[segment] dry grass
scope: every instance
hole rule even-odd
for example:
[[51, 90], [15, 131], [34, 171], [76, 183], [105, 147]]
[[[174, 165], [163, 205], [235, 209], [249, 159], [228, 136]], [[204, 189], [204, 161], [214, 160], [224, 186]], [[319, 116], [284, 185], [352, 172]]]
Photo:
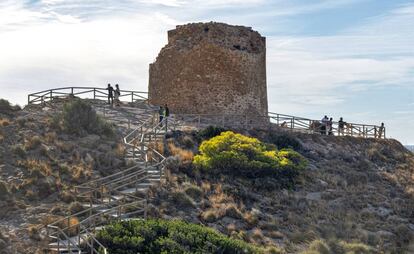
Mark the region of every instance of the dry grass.
[[217, 184], [215, 187], [214, 194], [213, 194], [209, 196], [209, 200], [212, 204], [213, 207], [218, 207], [222, 206], [220, 204], [226, 203], [224, 204], [233, 203], [234, 203], [234, 199], [230, 196], [223, 192], [222, 186], [221, 184]]
[[245, 222], [249, 225], [252, 226], [256, 225], [258, 221], [258, 217], [255, 213], [251, 212], [246, 212], [243, 217]]
[[70, 169], [71, 174], [72, 176], [72, 180], [79, 182], [79, 181], [89, 179], [92, 175], [92, 170], [93, 172], [92, 166], [87, 164], [81, 163], [82, 164], [73, 165]]
[[74, 145], [68, 142], [60, 141], [56, 140], [55, 143], [56, 147], [62, 151], [63, 152], [68, 153], [73, 151], [74, 147]]
[[178, 207], [187, 208], [195, 207], [194, 201], [186, 194], [184, 192], [178, 191], [177, 192], [173, 192], [171, 195], [171, 198], [174, 204], [178, 206]]
[[122, 143], [118, 143], [115, 148], [114, 151], [115, 155], [119, 158], [120, 158], [124, 157], [126, 149], [124, 145]]
[[171, 155], [179, 157], [181, 161], [183, 164], [187, 164], [192, 163], [194, 156], [193, 152], [190, 150], [183, 149], [179, 147], [176, 146], [173, 142], [169, 142], [168, 145], [169, 150], [171, 154]]
[[29, 237], [34, 240], [39, 241], [41, 240], [39, 226], [37, 225], [29, 225], [28, 228], [27, 227]]
[[10, 124], [10, 120], [9, 120], [5, 118], [0, 118], [0, 126], [4, 126], [3, 127], [11, 125]]
[[198, 201], [202, 199], [203, 195], [203, 190], [197, 186], [195, 185], [190, 185], [186, 187], [185, 186], [184, 192], [193, 199]]
[[201, 187], [204, 193], [209, 193], [211, 190], [211, 184], [208, 182], [203, 181], [201, 185]]
[[209, 210], [202, 212], [200, 216], [203, 221], [210, 223], [214, 222], [220, 218], [220, 211], [217, 209], [209, 209]]
[[56, 141], [57, 137], [57, 136], [56, 132], [49, 132], [45, 134], [44, 138], [47, 143], [52, 144]]
[[260, 243], [262, 242], [264, 238], [263, 233], [259, 228], [254, 228], [251, 237], [256, 243]]
[[64, 217], [63, 216], [49, 215], [44, 218], [43, 223], [44, 224], [46, 225], [56, 223], [58, 224], [56, 226], [63, 230], [68, 236], [75, 236], [79, 230], [79, 219], [75, 217], [71, 217], [68, 219], [64, 219]]
[[29, 170], [31, 174], [32, 177], [48, 176], [52, 175], [52, 169], [50, 165], [50, 164], [45, 161], [34, 159], [25, 159], [27, 160], [22, 160], [18, 161], [18, 165], [23, 167]]
[[236, 224], [232, 223], [230, 224], [229, 224], [226, 226], [227, 234], [231, 235], [232, 234], [237, 230]]
[[224, 208], [225, 212], [225, 216], [227, 216], [235, 219], [239, 219], [243, 218], [243, 215], [241, 211], [237, 208], [236, 204], [227, 204]]

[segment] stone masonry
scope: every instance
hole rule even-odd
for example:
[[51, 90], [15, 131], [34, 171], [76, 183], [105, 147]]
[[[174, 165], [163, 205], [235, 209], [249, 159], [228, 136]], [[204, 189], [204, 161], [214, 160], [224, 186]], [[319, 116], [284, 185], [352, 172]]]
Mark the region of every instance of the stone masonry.
[[149, 75], [149, 99], [151, 104], [158, 105], [168, 104], [171, 113], [214, 114], [251, 115], [267, 115], [266, 61], [265, 38], [255, 31], [248, 27], [227, 25], [228, 24], [211, 22], [209, 23], [195, 23], [179, 26], [168, 32], [168, 43], [160, 52], [155, 62], [150, 64]]

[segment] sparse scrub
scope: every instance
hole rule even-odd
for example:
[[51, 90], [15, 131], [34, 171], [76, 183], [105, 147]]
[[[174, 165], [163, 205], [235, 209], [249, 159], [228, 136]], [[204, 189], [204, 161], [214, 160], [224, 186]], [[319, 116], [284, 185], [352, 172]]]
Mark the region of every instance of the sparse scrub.
[[179, 207], [195, 207], [194, 201], [189, 197], [186, 193], [178, 191], [171, 194], [171, 198], [174, 204], [175, 204]]
[[301, 252], [301, 254], [335, 254], [371, 254], [378, 253], [374, 249], [368, 246], [361, 243], [353, 242], [347, 242], [339, 240], [334, 239], [328, 240], [330, 241], [325, 241], [321, 239], [316, 239], [310, 243], [306, 251]]
[[179, 147], [177, 147], [174, 143], [170, 142], [169, 141], [168, 147], [171, 154], [171, 155], [176, 156], [179, 158], [180, 158], [181, 163], [186, 165], [190, 164], [193, 160], [194, 156], [193, 152], [190, 150], [183, 149]]
[[84, 210], [84, 208], [81, 203], [77, 202], [73, 202], [69, 205], [68, 209], [70, 213], [71, 214], [75, 214], [80, 212]]
[[243, 214], [242, 213], [237, 207], [235, 204], [228, 204], [225, 208], [225, 215], [229, 217], [237, 219], [241, 219], [243, 218]]
[[69, 191], [62, 191], [60, 194], [60, 198], [63, 202], [68, 203], [69, 203], [75, 200], [75, 198], [73, 194]]
[[193, 199], [198, 201], [202, 198], [203, 194], [203, 191], [198, 186], [194, 185], [190, 185], [185, 188], [184, 192]]
[[0, 200], [4, 200], [7, 199], [10, 195], [9, 189], [6, 182], [2, 181], [0, 181]]
[[22, 145], [20, 145], [16, 144], [18, 145], [13, 145], [11, 148], [12, 152], [17, 155], [21, 158], [25, 158], [26, 156], [26, 151], [24, 146]]
[[214, 222], [220, 218], [219, 210], [217, 209], [210, 209], [200, 214], [202, 220], [208, 223], [210, 223]]
[[26, 140], [25, 145], [25, 149], [28, 150], [32, 150], [37, 148], [42, 144], [42, 140], [39, 136], [35, 135], [35, 136], [30, 137]]
[[45, 134], [45, 141], [50, 144], [53, 144], [57, 138], [57, 136], [56, 132], [49, 132]]
[[24, 167], [30, 171], [32, 177], [38, 178], [42, 176], [49, 176], [52, 174], [52, 170], [50, 165], [45, 161], [33, 159], [26, 159], [28, 160], [23, 160], [18, 162], [19, 165], [23, 167]]
[[30, 225], [27, 230], [28, 230], [28, 234], [30, 238], [36, 241], [40, 241], [41, 239], [40, 234], [39, 227], [35, 225]]

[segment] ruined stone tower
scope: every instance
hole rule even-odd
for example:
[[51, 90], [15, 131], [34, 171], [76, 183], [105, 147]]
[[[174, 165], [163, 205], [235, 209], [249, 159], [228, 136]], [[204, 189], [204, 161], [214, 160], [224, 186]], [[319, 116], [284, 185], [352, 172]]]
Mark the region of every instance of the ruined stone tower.
[[160, 105], [167, 103], [172, 113], [217, 114], [246, 115], [267, 115], [266, 61], [265, 38], [251, 28], [240, 26], [234, 26], [221, 23], [209, 22], [211, 23], [195, 23], [178, 26], [174, 30], [168, 31], [168, 43], [160, 52], [155, 62], [150, 64], [149, 75], [149, 99], [151, 104]]

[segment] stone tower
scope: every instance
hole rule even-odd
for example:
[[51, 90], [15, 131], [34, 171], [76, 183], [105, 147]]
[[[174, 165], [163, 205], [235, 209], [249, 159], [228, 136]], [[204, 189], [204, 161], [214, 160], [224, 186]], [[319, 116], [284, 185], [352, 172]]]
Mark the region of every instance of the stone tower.
[[149, 100], [151, 104], [158, 105], [168, 104], [171, 113], [214, 114], [251, 115], [267, 115], [266, 59], [265, 38], [255, 31], [248, 27], [227, 25], [228, 24], [212, 22], [208, 23], [195, 23], [178, 26], [174, 30], [168, 31], [168, 43], [160, 52], [155, 62], [149, 65]]

